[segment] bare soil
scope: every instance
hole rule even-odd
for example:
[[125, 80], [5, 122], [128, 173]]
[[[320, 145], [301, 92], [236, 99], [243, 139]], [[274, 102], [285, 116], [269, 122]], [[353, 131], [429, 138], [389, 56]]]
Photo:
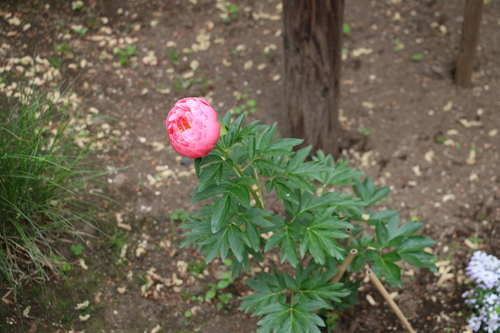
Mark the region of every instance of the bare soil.
[[[237, 311], [241, 296], [248, 291], [243, 281], [249, 274], [218, 293], [232, 293], [233, 299], [228, 303], [198, 300], [227, 268], [217, 260], [206, 266], [194, 248], [179, 248], [182, 233], [178, 228], [182, 219], [174, 214], [179, 208], [191, 214], [198, 208], [188, 204], [196, 180], [191, 163], [181, 160], [169, 146], [163, 121], [177, 99], [204, 95], [221, 115], [254, 99], [257, 109], [249, 117], [284, 129], [288, 122], [282, 117], [282, 13], [279, 0], [233, 1], [238, 13], [225, 19], [228, 2], [209, 0], [106, 1], [84, 0], [81, 10], [73, 10], [71, 1], [27, 0], [0, 3], [0, 65], [3, 69], [0, 99], [14, 104], [12, 82], [27, 83], [27, 66], [8, 59], [35, 56], [49, 60], [51, 65], [35, 74], [40, 77], [56, 67], [62, 76], [45, 76], [39, 87], [47, 91], [56, 84], [70, 85], [85, 112], [98, 112], [101, 117], [84, 128], [98, 141], [95, 162], [104, 170], [124, 168], [107, 176], [107, 193], [118, 203], [102, 202], [108, 213], [101, 215], [103, 233], [95, 232], [80, 256], [71, 255], [70, 288], [59, 279], [52, 280], [46, 291], [28, 286], [28, 300], [20, 306], [31, 309], [22, 321], [14, 305], [0, 302], [2, 332], [255, 332], [258, 319]], [[476, 247], [499, 257], [500, 187], [500, 2], [491, 0], [485, 9], [472, 90], [454, 87], [452, 75], [460, 38], [463, 9], [463, 1], [420, 0], [346, 1], [345, 18], [351, 29], [344, 36], [344, 56], [341, 80], [342, 155], [381, 185], [393, 188], [382, 206], [400, 210], [403, 221], [416, 217], [425, 223], [424, 234], [438, 241], [433, 251], [440, 258], [440, 274], [404, 269], [404, 287], [395, 300], [418, 332], [464, 332], [468, 314], [460, 295], [465, 290], [463, 270]], [[362, 282], [361, 303], [346, 313], [337, 332], [404, 332], [400, 323], [370, 282]], [[278, 263], [272, 254], [254, 270], [268, 269]], [[135, 47], [135, 55], [126, 56], [127, 45]], [[83, 309], [74, 308], [87, 299], [90, 305]], [[367, 302], [367, 294], [374, 298], [376, 306]], [[123, 50], [123, 56], [114, 51], [117, 46]]]

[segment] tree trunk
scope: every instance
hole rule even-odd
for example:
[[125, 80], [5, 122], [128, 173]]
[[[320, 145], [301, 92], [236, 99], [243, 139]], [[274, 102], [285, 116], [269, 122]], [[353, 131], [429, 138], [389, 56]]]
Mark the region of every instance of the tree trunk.
[[285, 113], [288, 117], [290, 122], [289, 136], [306, 139], [306, 144], [313, 145], [313, 151], [321, 149], [337, 158], [338, 154], [338, 140], [340, 128], [338, 117], [340, 67], [341, 67], [341, 49], [344, 0], [283, 0], [284, 10], [284, 97]]
[[472, 83], [472, 76], [473, 70], [476, 60], [477, 49], [480, 33], [481, 20], [483, 9], [484, 1], [480, 0], [466, 0], [465, 6], [464, 17], [462, 32], [462, 39], [459, 53], [457, 59], [455, 78], [456, 84], [465, 87], [470, 87]]

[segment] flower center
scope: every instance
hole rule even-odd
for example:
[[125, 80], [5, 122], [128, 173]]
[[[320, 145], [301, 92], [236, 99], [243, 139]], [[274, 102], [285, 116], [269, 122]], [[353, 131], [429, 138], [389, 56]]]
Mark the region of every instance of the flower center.
[[178, 129], [180, 133], [181, 133], [186, 130], [191, 129], [191, 127], [189, 123], [185, 117], [180, 117], [177, 124]]

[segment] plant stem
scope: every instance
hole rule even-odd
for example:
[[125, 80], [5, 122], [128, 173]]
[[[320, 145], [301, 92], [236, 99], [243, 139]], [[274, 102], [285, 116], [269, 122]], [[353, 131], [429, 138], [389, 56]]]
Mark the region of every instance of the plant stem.
[[415, 331], [404, 315], [389, 294], [378, 278], [369, 267], [366, 273], [369, 277], [371, 281], [375, 286], [387, 302], [393, 311], [397, 316], [405, 327], [410, 333], [415, 333]]
[[[245, 176], [243, 171], [237, 163], [233, 160], [231, 156], [228, 152], [228, 150], [222, 147], [219, 142], [216, 142], [216, 146], [224, 153], [226, 160], [231, 160], [233, 167], [234, 171], [241, 177]], [[265, 210], [265, 208], [260, 190], [256, 191], [251, 185], [246, 185], [256, 202], [256, 205], [260, 208], [264, 210]]]

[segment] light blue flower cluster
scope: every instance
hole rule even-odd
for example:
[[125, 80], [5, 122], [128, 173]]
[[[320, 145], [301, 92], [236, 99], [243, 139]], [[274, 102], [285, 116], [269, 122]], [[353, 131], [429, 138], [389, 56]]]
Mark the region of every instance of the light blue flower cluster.
[[465, 303], [474, 310], [475, 314], [468, 321], [469, 327], [474, 331], [482, 330], [489, 333], [496, 333], [500, 332], [500, 260], [494, 256], [485, 253], [480, 251], [476, 251], [471, 258], [470, 262], [466, 269], [466, 274], [475, 285], [471, 290], [465, 292], [462, 296], [466, 298]]

